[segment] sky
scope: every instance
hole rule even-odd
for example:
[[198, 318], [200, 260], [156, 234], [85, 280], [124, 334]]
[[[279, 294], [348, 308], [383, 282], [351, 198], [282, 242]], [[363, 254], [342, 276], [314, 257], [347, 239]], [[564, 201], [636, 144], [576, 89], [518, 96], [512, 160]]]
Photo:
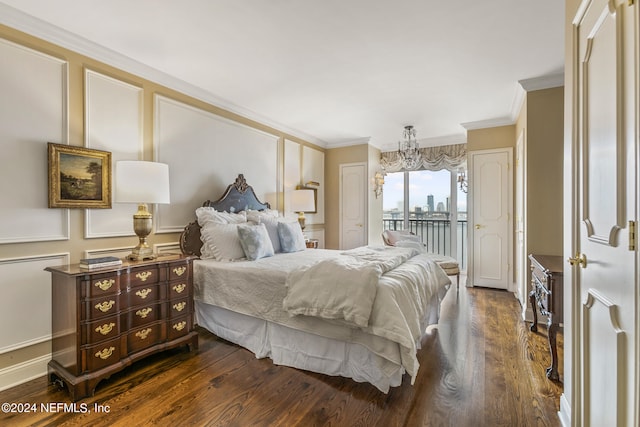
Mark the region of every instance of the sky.
[[[439, 171], [418, 171], [410, 172], [409, 177], [409, 202], [410, 207], [416, 206], [427, 206], [427, 195], [433, 195], [435, 208], [441, 202], [446, 205], [446, 198], [449, 197], [450, 189], [450, 172], [446, 170]], [[383, 190], [383, 209], [388, 210], [398, 208], [403, 198], [404, 172], [398, 172], [385, 175], [385, 182]], [[466, 194], [458, 191], [458, 202], [459, 210], [466, 211]]]

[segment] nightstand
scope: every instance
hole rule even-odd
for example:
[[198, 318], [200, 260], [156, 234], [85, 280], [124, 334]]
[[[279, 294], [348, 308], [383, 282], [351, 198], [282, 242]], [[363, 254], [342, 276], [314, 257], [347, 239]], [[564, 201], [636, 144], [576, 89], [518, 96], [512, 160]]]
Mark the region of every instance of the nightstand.
[[194, 350], [198, 348], [198, 336], [194, 328], [194, 310], [192, 276], [192, 258], [174, 255], [147, 261], [126, 261], [120, 266], [89, 271], [81, 270], [78, 264], [45, 268], [52, 274], [52, 359], [48, 365], [48, 375], [51, 382], [65, 382], [73, 401], [92, 395], [98, 383], [136, 361], [147, 356], [167, 349], [185, 345]]

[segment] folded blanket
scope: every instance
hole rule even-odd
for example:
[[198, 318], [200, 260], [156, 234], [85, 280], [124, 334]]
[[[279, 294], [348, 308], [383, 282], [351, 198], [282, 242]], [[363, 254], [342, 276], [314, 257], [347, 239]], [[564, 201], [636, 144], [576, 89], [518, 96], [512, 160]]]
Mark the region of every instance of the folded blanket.
[[291, 315], [302, 315], [341, 320], [358, 327], [367, 327], [377, 292], [378, 283], [381, 275], [395, 268], [418, 253], [414, 250], [403, 248], [359, 248], [354, 250], [342, 252], [341, 257], [321, 261], [308, 268], [295, 270], [288, 276], [286, 281], [287, 295], [283, 302], [283, 308]]

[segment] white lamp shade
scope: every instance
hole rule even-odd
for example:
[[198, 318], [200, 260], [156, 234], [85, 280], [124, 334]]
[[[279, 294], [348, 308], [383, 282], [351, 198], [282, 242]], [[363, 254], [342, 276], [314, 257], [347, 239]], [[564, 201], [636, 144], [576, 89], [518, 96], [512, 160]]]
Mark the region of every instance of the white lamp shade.
[[315, 211], [315, 204], [314, 191], [309, 189], [301, 189], [295, 190], [291, 193], [291, 210], [295, 212], [311, 212]]
[[122, 203], [157, 203], [168, 204], [170, 200], [169, 171], [167, 164], [144, 161], [117, 161], [115, 169], [115, 201]]

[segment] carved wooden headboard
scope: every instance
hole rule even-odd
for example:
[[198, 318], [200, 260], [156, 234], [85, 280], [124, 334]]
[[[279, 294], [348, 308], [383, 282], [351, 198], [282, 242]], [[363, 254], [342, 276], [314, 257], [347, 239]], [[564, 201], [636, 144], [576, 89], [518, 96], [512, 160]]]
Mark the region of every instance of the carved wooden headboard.
[[[207, 200], [201, 205], [204, 207], [211, 207], [218, 211], [233, 212], [238, 212], [246, 210], [262, 210], [270, 208], [269, 203], [262, 203], [257, 197], [252, 187], [247, 184], [243, 174], [239, 174], [234, 183], [229, 185], [221, 197], [213, 202]], [[196, 221], [187, 224], [180, 237], [180, 247], [183, 254], [190, 255], [200, 256], [202, 243], [200, 236], [200, 227]]]

